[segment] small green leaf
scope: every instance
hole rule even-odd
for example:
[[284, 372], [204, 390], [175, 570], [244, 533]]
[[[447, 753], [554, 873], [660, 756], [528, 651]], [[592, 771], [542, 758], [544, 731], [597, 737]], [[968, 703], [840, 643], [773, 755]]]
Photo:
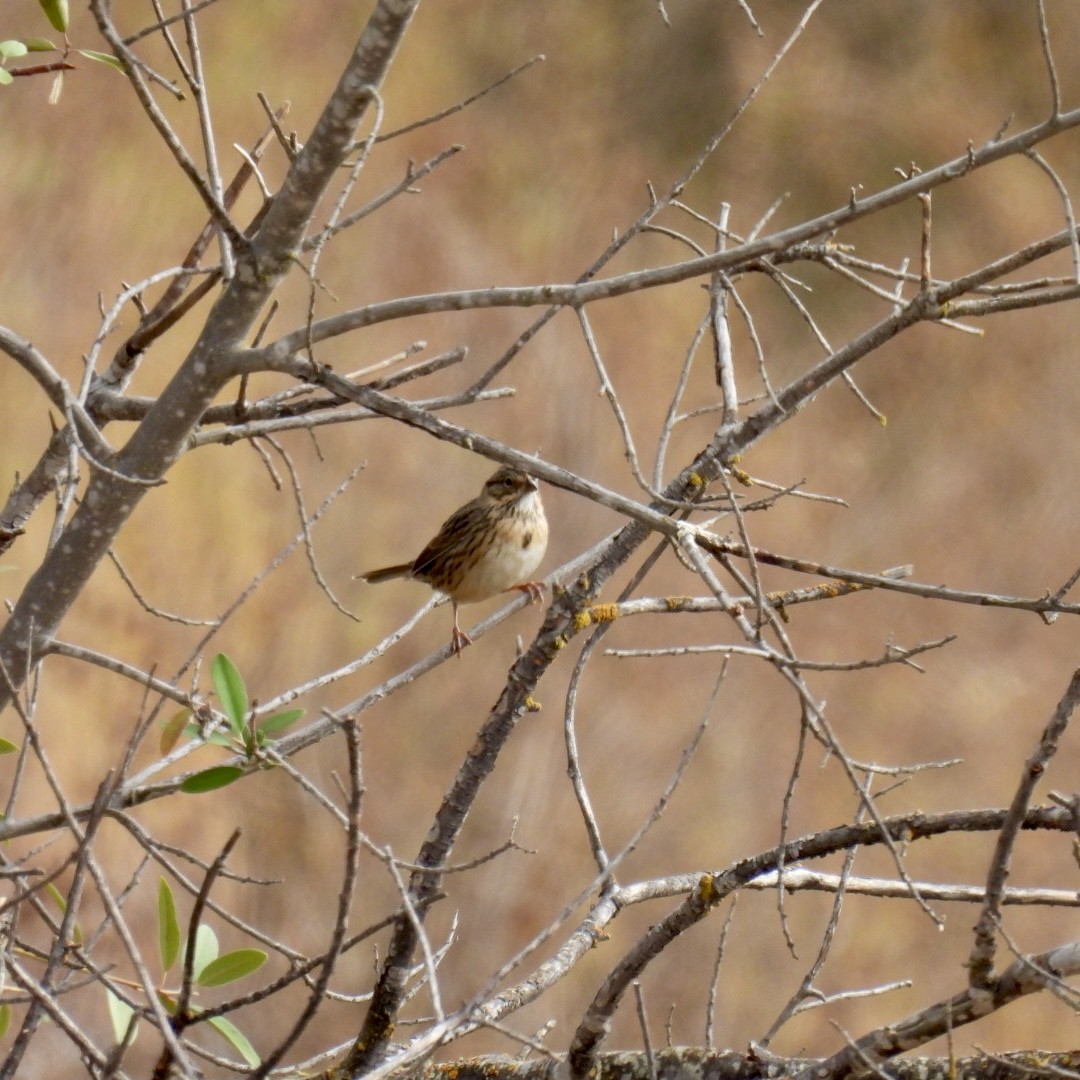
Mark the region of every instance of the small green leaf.
[[306, 710], [299, 708], [276, 713], [258, 722], [258, 730], [264, 734], [274, 734], [285, 730], [303, 716]]
[[9, 85], [14, 81], [12, 75], [0, 66], [0, 85]]
[[39, 37], [29, 37], [22, 40], [30, 52], [37, 52], [56, 51], [56, 47], [54, 43], [48, 39]]
[[244, 770], [235, 766], [216, 766], [194, 774], [184, 780], [179, 787], [182, 792], [195, 794], [204, 793], [229, 785], [245, 774]]
[[237, 950], [224, 954], [208, 964], [199, 972], [196, 981], [201, 987], [212, 987], [224, 985], [236, 981], [257, 970], [267, 961], [267, 953], [258, 949], [247, 948]]
[[0, 755], [12, 753], [18, 751], [19, 747], [6, 739], [0, 738]]
[[218, 653], [213, 660], [211, 670], [212, 678], [224, 711], [229, 721], [230, 727], [237, 736], [242, 736], [246, 727], [248, 708], [247, 692], [242, 677], [232, 662], [224, 653]]
[[174, 964], [179, 953], [181, 936], [172, 889], [165, 878], [160, 878], [158, 893], [158, 942], [163, 974], [169, 971]]
[[189, 723], [185, 726], [184, 734], [193, 739], [201, 739], [209, 744], [217, 745], [232, 749], [236, 748], [235, 741], [229, 736], [220, 731], [214, 731], [204, 737], [201, 727], [196, 723]]
[[48, 882], [45, 886], [45, 890], [53, 899], [62, 913], [67, 911], [67, 903], [66, 899], [54, 883]]
[[[114, 994], [112, 990], [106, 989], [106, 1000], [114, 1037], [117, 1043], [122, 1042], [128, 1031], [132, 1018], [135, 1014], [133, 1008]], [[136, 1036], [132, 1037], [131, 1043], [138, 1034], [136, 1029]]]
[[[53, 899], [62, 914], [66, 914], [68, 909], [67, 899], [53, 883], [50, 882], [45, 885], [45, 890]], [[71, 925], [71, 931], [72, 939], [75, 944], [81, 944], [83, 940], [82, 932], [76, 919]]]
[[113, 68], [122, 74], [127, 75], [123, 65], [117, 58], [111, 54], [94, 50], [78, 49], [77, 52], [85, 58], [104, 64]]
[[210, 927], [204, 924], [200, 924], [196, 932], [194, 966], [194, 975], [197, 979], [205, 967], [217, 959], [219, 952], [219, 946], [216, 934]]
[[22, 41], [10, 39], [0, 41], [0, 60], [5, 60], [13, 58], [19, 58], [25, 56], [28, 51], [27, 46]]
[[249, 1041], [237, 1027], [225, 1017], [219, 1016], [209, 1019], [210, 1025], [222, 1035], [237, 1051], [249, 1066], [254, 1068], [261, 1064], [261, 1060]]
[[5, 1035], [10, 1025], [11, 1017], [12, 1013], [10, 1005], [6, 1004], [0, 1005], [0, 1039]]
[[69, 25], [69, 7], [68, 0], [39, 0], [40, 5], [53, 28], [60, 32], [66, 32]]
[[159, 749], [163, 757], [167, 756], [175, 747], [181, 736], [185, 731], [192, 714], [191, 709], [185, 707], [178, 711], [163, 725], [161, 735], [159, 739]]

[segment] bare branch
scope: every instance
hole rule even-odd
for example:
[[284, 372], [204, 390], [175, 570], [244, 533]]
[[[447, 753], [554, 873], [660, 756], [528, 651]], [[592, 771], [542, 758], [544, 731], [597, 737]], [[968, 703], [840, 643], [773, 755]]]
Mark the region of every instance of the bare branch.
[[1080, 701], [1080, 668], [1073, 673], [1071, 681], [1042, 733], [1038, 746], [1026, 762], [1006, 821], [999, 834], [989, 871], [984, 904], [975, 928], [973, 945], [968, 963], [972, 992], [989, 990], [995, 949], [995, 935], [1000, 915], [1000, 900], [1010, 868], [1014, 848], [1024, 815], [1033, 795], [1035, 786], [1043, 776], [1056, 751], [1073, 713]]

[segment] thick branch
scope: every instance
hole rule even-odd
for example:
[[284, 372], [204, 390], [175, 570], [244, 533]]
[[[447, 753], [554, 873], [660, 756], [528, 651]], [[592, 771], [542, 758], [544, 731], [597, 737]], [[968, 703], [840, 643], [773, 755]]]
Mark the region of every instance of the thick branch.
[[1051, 982], [1080, 973], [1080, 943], [1072, 942], [1038, 955], [1019, 957], [997, 978], [984, 987], [969, 987], [948, 1000], [937, 1004], [898, 1023], [870, 1033], [827, 1060], [808, 1067], [799, 1074], [799, 1080], [842, 1080], [846, 1077], [871, 1074], [871, 1066], [951, 1032], [956, 1028], [986, 1016], [1021, 997], [1046, 988]]
[[[1041, 1053], [1030, 1051], [1006, 1054], [993, 1058], [980, 1056], [956, 1059], [952, 1057], [900, 1059], [882, 1066], [879, 1074], [892, 1080], [1031, 1080], [1032, 1075], [1072, 1075], [1075, 1069], [1076, 1053]], [[794, 1077], [817, 1063], [806, 1059], [771, 1056], [764, 1060], [751, 1052], [711, 1051], [693, 1047], [664, 1048], [655, 1052], [655, 1075], [668, 1080], [761, 1080], [765, 1075], [775, 1080]], [[428, 1064], [418, 1074], [421, 1080], [553, 1080], [566, 1075], [565, 1055], [544, 1058], [523, 1059], [494, 1056]], [[593, 1080], [651, 1080], [649, 1064], [644, 1053], [614, 1052], [598, 1056]]]
[[236, 274], [214, 305], [194, 347], [134, 435], [104, 471], [93, 474], [80, 507], [28, 583], [0, 637], [0, 666], [7, 675], [0, 683], [0, 710], [9, 703], [12, 692], [22, 686], [36, 662], [39, 645], [52, 636], [150, 485], [162, 479], [183, 451], [198, 421], [235, 370], [228, 358], [235, 352], [277, 284], [287, 272], [316, 206], [333, 179], [371, 98], [363, 89], [381, 84], [419, 0], [379, 0], [336, 89], [301, 154], [297, 157], [251, 248], [240, 261]]

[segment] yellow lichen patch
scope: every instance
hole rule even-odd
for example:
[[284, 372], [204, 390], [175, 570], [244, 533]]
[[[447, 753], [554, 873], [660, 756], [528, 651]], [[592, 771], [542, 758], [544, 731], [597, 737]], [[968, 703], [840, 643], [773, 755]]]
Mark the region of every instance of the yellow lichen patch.
[[766, 594], [766, 599], [773, 608], [776, 613], [785, 624], [790, 623], [790, 616], [787, 611], [785, 605], [785, 599], [787, 594], [779, 592]]
[[527, 695], [524, 700], [525, 709], [529, 712], [538, 712], [542, 710], [542, 704], [530, 695]]
[[720, 899], [716, 888], [715, 879], [712, 874], [704, 874], [698, 882], [698, 891], [699, 897], [703, 904], [710, 906], [716, 903]]
[[665, 598], [664, 602], [669, 612], [678, 612], [684, 609], [690, 598], [687, 596], [670, 596]]
[[576, 611], [573, 617], [573, 625], [575, 632], [579, 632], [591, 625], [592, 621], [591, 610], [587, 608]]
[[704, 486], [704, 479], [696, 472], [691, 472], [688, 478], [688, 482], [692, 487], [696, 488]]
[[594, 605], [589, 609], [589, 613], [593, 621], [598, 622], [612, 622], [618, 617], [619, 613], [618, 605], [614, 603], [604, 603]]

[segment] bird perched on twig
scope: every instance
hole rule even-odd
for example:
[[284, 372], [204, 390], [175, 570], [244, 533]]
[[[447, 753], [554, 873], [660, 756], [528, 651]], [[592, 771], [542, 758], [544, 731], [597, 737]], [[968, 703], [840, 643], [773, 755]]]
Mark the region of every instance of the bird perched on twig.
[[458, 605], [481, 601], [515, 588], [527, 593], [532, 604], [542, 599], [543, 583], [529, 579], [544, 556], [548, 538], [548, 525], [536, 481], [518, 469], [503, 465], [486, 482], [479, 496], [461, 507], [445, 521], [435, 536], [413, 561], [369, 571], [358, 576], [371, 584], [399, 578], [414, 578], [449, 596], [453, 606], [454, 623], [452, 639], [453, 651], [457, 655], [472, 639], [458, 625]]

